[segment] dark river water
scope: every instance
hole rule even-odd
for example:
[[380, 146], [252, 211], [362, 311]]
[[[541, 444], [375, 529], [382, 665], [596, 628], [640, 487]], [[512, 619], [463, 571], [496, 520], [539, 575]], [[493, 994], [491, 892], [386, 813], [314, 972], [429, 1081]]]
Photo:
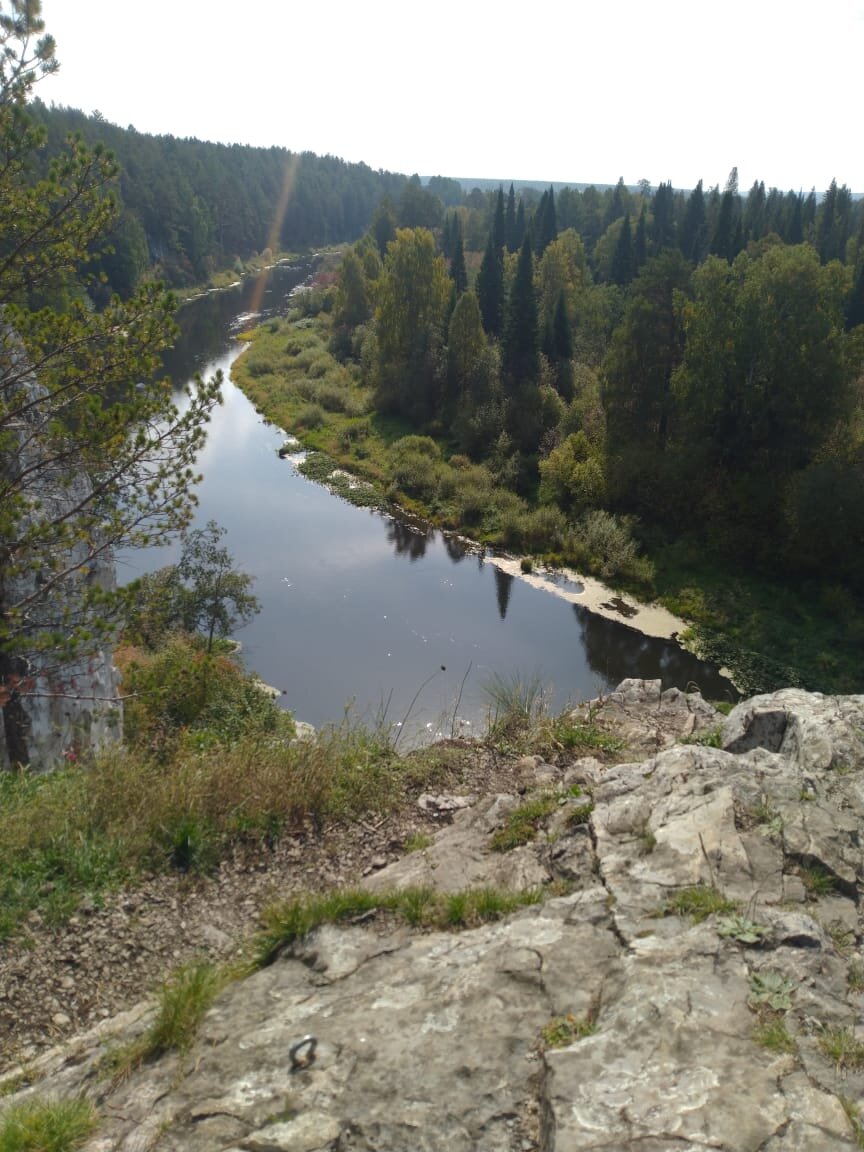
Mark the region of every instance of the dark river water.
[[[733, 690], [717, 671], [671, 643], [651, 639], [503, 573], [483, 558], [437, 530], [424, 531], [370, 510], [355, 508], [299, 475], [290, 461], [278, 458], [283, 433], [265, 422], [228, 379], [230, 364], [241, 349], [235, 335], [264, 316], [285, 310], [288, 293], [309, 271], [282, 267], [237, 288], [197, 298], [180, 310], [181, 338], [166, 363], [173, 382], [181, 384], [198, 372], [208, 377], [220, 368], [225, 372], [224, 405], [215, 412], [199, 465], [203, 474], [196, 523], [214, 519], [228, 531], [223, 541], [241, 569], [253, 575], [262, 612], [238, 634], [247, 666], [283, 693], [281, 700], [296, 716], [317, 726], [342, 719], [346, 709], [368, 721], [397, 725], [407, 717], [406, 742], [419, 736], [482, 731], [490, 707], [485, 685], [495, 676], [543, 681], [553, 708], [593, 697], [626, 677], [662, 678], [665, 687], [697, 684], [706, 696], [725, 699]], [[120, 575], [122, 581], [177, 558], [175, 548], [124, 557]]]

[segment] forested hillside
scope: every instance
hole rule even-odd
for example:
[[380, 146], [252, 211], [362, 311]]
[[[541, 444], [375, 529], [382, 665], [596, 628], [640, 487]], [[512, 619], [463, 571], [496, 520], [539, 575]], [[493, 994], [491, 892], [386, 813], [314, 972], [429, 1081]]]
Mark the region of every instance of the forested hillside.
[[141, 134], [69, 108], [49, 107], [37, 100], [30, 105], [34, 120], [47, 130], [47, 145], [39, 155], [41, 174], [61, 151], [70, 133], [79, 133], [90, 147], [101, 143], [114, 153], [120, 168], [118, 192], [123, 209], [112, 237], [114, 252], [100, 256], [98, 270], [107, 277], [107, 287], [126, 298], [144, 273], [155, 272], [173, 287], [202, 283], [214, 272], [268, 249], [288, 252], [357, 238], [367, 228], [376, 205], [385, 194], [397, 199], [407, 180], [404, 176], [373, 170], [364, 164], [349, 164], [335, 157], [292, 153], [283, 148], [257, 148]]
[[[319, 357], [312, 382], [291, 374], [312, 354], [302, 340], [278, 353], [262, 338], [241, 371], [264, 409], [276, 407], [285, 426], [305, 427], [313, 442], [384, 483], [390, 496], [491, 542], [562, 559], [665, 596], [672, 606], [703, 625], [702, 651], [729, 660], [725, 639], [758, 651], [740, 677], [752, 690], [769, 683], [852, 684], [860, 661], [864, 623], [855, 606], [864, 578], [864, 376], [864, 208], [845, 186], [832, 185], [823, 196], [765, 189], [759, 182], [741, 196], [734, 170], [724, 189], [676, 191], [669, 185], [533, 192], [467, 193], [440, 177], [412, 194], [428, 217], [428, 227], [405, 227], [405, 213], [380, 209], [369, 234], [347, 253], [329, 299], [329, 349], [341, 367], [329, 373]], [[764, 623], [787, 594], [796, 602], [785, 631], [802, 636], [798, 644], [779, 645]]]

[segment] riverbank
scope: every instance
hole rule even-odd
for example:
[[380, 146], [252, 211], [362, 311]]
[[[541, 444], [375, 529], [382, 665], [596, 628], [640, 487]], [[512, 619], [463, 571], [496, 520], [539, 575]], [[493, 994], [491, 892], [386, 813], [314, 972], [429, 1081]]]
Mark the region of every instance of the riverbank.
[[[599, 583], [592, 601], [602, 613], [652, 635], [669, 635], [702, 658], [729, 669], [741, 692], [754, 693], [792, 684], [824, 692], [852, 692], [861, 689], [864, 613], [852, 595], [828, 581], [795, 587], [769, 580], [707, 550], [698, 538], [698, 525], [684, 524], [677, 538], [652, 540], [641, 556], [625, 522], [602, 512], [573, 526], [554, 505], [533, 506], [498, 482], [488, 468], [447, 451], [403, 422], [378, 414], [356, 359], [336, 360], [330, 349], [331, 323], [325, 310], [265, 326], [251, 334], [250, 347], [232, 368], [232, 378], [267, 419], [297, 435], [306, 450], [324, 455], [310, 458], [303, 473], [318, 480], [341, 468], [370, 485], [378, 496], [445, 530], [462, 534], [517, 558], [526, 557], [555, 569], [566, 567]], [[641, 612], [641, 624], [614, 607], [615, 598], [621, 596]], [[357, 504], [374, 502], [367, 489], [348, 490], [339, 493]], [[656, 621], [655, 610], [644, 611], [651, 603], [658, 605], [663, 624]]]

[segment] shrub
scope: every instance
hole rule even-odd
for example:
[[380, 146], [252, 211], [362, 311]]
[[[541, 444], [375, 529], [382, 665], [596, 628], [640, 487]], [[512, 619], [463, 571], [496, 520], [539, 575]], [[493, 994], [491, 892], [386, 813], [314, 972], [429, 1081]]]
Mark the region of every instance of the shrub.
[[309, 430], [313, 430], [321, 427], [325, 422], [325, 415], [324, 411], [320, 405], [316, 403], [309, 403], [301, 406], [298, 411], [296, 417], [296, 422], [299, 427]]

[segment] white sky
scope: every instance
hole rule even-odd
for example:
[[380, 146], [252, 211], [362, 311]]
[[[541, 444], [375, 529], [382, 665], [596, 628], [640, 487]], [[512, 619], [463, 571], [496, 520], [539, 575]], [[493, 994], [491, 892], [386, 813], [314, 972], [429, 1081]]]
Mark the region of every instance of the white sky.
[[676, 187], [722, 184], [736, 164], [742, 192], [757, 178], [782, 189], [824, 190], [833, 177], [864, 193], [864, 149], [860, 145], [864, 99], [864, 0], [723, 0], [542, 0], [529, 4], [502, 0], [440, 0], [418, 3], [372, 0], [42, 0], [46, 29], [56, 37], [61, 70], [37, 87], [43, 100], [101, 112], [111, 122], [145, 132], [309, 150], [408, 174], [603, 183], [671, 180]]

